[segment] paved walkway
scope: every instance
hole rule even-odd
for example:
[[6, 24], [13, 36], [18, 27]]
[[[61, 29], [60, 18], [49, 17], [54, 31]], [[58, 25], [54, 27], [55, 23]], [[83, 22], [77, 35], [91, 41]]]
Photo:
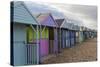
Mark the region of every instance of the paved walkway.
[[43, 64], [58, 63], [66, 63], [66, 62], [68, 63], [73, 62], [77, 62], [90, 61], [95, 61], [97, 57], [97, 52], [96, 54], [97, 50], [97, 42], [96, 38], [92, 39], [87, 40], [81, 44], [78, 44], [74, 47], [70, 48], [66, 48], [62, 50], [62, 53], [61, 53], [57, 56], [52, 57], [47, 60], [44, 61]]

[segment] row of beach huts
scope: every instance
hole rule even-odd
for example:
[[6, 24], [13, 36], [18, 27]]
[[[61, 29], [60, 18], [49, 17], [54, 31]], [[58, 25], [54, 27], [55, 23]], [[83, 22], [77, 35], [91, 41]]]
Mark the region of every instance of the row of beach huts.
[[[20, 65], [25, 65], [40, 64], [44, 61], [45, 57], [55, 54], [58, 54], [62, 52], [61, 50], [64, 48], [69, 48], [73, 47], [79, 43], [81, 43], [85, 41], [87, 39], [93, 38], [97, 36], [97, 32], [95, 30], [89, 29], [83, 26], [79, 26], [68, 22], [74, 22], [69, 19], [65, 18], [54, 19], [51, 13], [40, 13], [36, 16], [30, 11], [24, 3], [25, 2], [16, 1], [18, 2], [11, 2], [11, 55], [10, 57], [11, 61], [11, 65], [15, 66]], [[76, 20], [75, 23], [77, 23]]]

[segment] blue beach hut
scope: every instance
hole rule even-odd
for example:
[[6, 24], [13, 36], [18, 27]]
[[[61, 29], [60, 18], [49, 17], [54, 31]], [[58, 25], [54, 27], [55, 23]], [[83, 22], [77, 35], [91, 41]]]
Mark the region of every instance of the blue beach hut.
[[[10, 64], [14, 66], [22, 65], [33, 64], [39, 64], [39, 53], [38, 50], [39, 52], [38, 48], [39, 48], [38, 44], [39, 46], [38, 41], [38, 32], [37, 34], [38, 30], [38, 26], [37, 22], [29, 10], [24, 3], [25, 2], [19, 1], [15, 1], [11, 2], [11, 49], [10, 47], [11, 51], [11, 60]], [[31, 36], [36, 36], [35, 41], [34, 43], [34, 37]], [[30, 30], [27, 29], [30, 28]]]

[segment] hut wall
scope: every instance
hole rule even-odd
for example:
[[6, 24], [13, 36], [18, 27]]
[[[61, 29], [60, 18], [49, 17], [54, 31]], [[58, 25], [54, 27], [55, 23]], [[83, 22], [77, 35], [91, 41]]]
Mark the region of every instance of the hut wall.
[[[54, 32], [57, 34], [55, 35], [56, 40], [58, 40], [57, 44], [58, 43], [58, 52], [60, 52], [61, 49], [61, 31], [59, 27], [57, 31]], [[59, 35], [57, 36], [57, 35]], [[58, 37], [58, 38], [57, 37]], [[55, 42], [55, 41], [54, 42]], [[55, 44], [56, 45], [56, 44]]]
[[49, 28], [49, 53], [52, 54], [54, 50], [54, 32], [53, 28]]
[[72, 33], [73, 32], [69, 31], [69, 35], [70, 33], [69, 37], [70, 43], [70, 48], [72, 45]]
[[58, 33], [56, 27], [54, 30], [54, 42], [53, 40], [54, 44], [54, 53], [57, 53], [59, 51], [57, 50], [59, 49], [57, 48], [61, 48], [61, 44], [59, 44], [59, 47], [58, 46]]
[[74, 47], [75, 45], [75, 31], [73, 31], [72, 34], [72, 41]]
[[14, 55], [13, 61], [14, 65], [22, 65], [26, 64], [26, 59], [25, 61], [26, 57], [26, 53], [25, 51], [26, 49], [26, 45], [25, 47], [26, 43], [25, 45], [26, 39], [26, 26], [22, 24], [20, 24], [14, 23], [13, 26], [13, 48], [12, 46], [13, 52], [13, 57]]
[[62, 30], [62, 48], [66, 48], [70, 47], [70, 32], [67, 30]]
[[79, 32], [76, 32], [76, 43], [79, 43]]
[[66, 46], [66, 34], [65, 36], [66, 32], [65, 30], [62, 30], [62, 48], [65, 48]]
[[66, 31], [66, 47], [70, 47], [70, 43], [69, 36], [70, 35], [68, 31]]
[[84, 38], [83, 33], [81, 30], [79, 33], [79, 42], [82, 43]]

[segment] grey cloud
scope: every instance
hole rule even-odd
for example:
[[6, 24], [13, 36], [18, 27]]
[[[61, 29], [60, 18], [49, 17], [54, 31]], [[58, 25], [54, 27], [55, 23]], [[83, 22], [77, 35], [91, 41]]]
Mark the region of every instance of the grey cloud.
[[[83, 25], [90, 28], [97, 29], [97, 6], [82, 5], [77, 5], [65, 4], [51, 3], [38, 3], [30, 2], [26, 2], [26, 3], [30, 10], [34, 13], [38, 13], [42, 12], [40, 13], [44, 12], [43, 13], [47, 12], [51, 12], [53, 14], [54, 18], [65, 18], [63, 17], [71, 18], [79, 22], [75, 23], [75, 24], [79, 25]], [[83, 22], [80, 22], [81, 21]]]

